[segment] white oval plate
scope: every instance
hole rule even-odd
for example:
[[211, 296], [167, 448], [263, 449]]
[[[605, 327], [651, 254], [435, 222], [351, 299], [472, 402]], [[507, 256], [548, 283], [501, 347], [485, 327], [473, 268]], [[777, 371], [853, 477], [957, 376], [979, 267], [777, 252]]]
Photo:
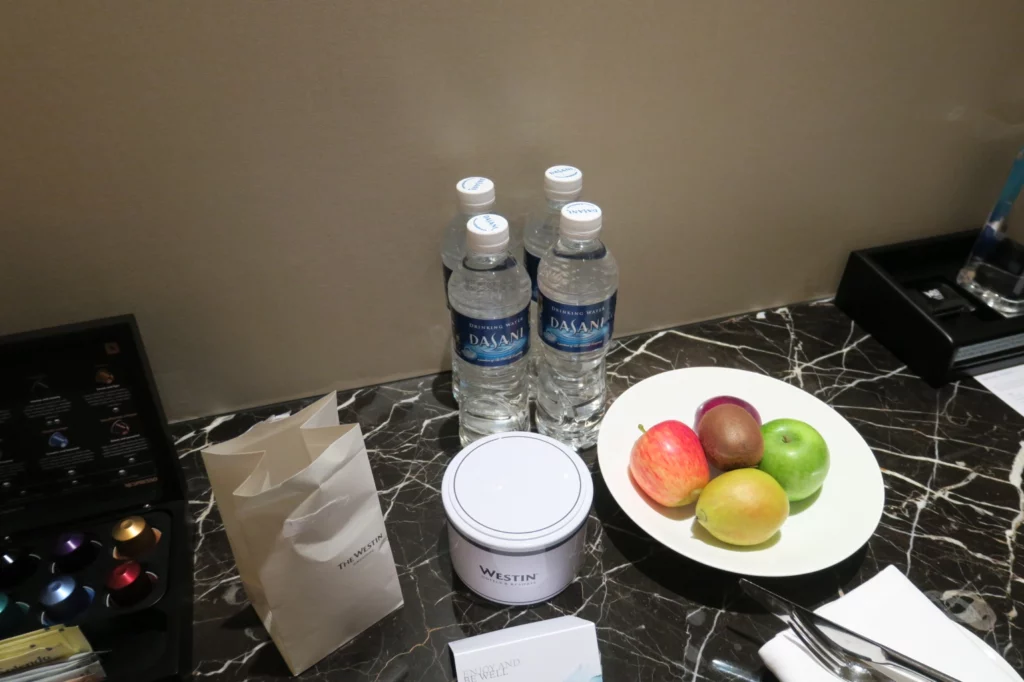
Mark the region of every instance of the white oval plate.
[[[856, 552], [873, 534], [881, 518], [884, 502], [884, 483], [875, 457], [859, 433], [831, 407], [799, 388], [761, 374], [726, 368], [703, 367], [674, 370], [649, 378], [628, 389], [612, 404], [602, 423], [598, 440], [598, 460], [604, 480], [616, 502], [633, 521], [663, 545], [689, 558], [715, 568], [747, 576], [780, 577], [806, 574], [830, 567]], [[638, 424], [648, 427], [671, 418], [693, 426], [694, 412], [703, 401], [718, 395], [734, 395], [754, 404], [764, 422], [779, 418], [792, 418], [807, 422], [822, 434], [831, 452], [830, 472], [820, 492], [808, 501], [792, 504], [790, 517], [772, 540], [754, 547], [734, 547], [713, 539], [694, 519], [694, 505], [675, 509], [663, 508], [647, 498], [634, 483], [628, 469], [631, 448], [640, 434]]]

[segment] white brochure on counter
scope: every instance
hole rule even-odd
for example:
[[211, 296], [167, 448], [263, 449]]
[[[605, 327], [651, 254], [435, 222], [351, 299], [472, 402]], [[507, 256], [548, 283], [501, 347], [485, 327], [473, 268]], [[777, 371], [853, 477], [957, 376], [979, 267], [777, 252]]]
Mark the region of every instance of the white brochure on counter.
[[595, 624], [571, 615], [504, 629], [449, 643], [453, 658], [457, 682], [484, 682], [488, 680], [499, 680], [503, 682], [602, 682], [602, 673]]

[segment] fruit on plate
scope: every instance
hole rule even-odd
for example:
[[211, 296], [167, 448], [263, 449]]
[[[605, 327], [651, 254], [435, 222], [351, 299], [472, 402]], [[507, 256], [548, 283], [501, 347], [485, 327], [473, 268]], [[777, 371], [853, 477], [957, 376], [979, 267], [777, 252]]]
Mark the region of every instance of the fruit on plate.
[[698, 407], [695, 414], [694, 425], [695, 430], [699, 429], [700, 422], [704, 415], [719, 405], [728, 404], [736, 405], [743, 408], [752, 416], [759, 426], [762, 424], [761, 418], [756, 408], [748, 402], [738, 397], [726, 395], [722, 395], [708, 399]]
[[793, 419], [776, 419], [763, 425], [761, 431], [764, 442], [764, 455], [759, 465], [760, 469], [774, 478], [784, 489], [790, 501], [795, 502], [803, 500], [814, 494], [822, 485], [828, 473], [830, 465], [829, 449], [824, 439], [816, 429], [807, 423]]
[[764, 441], [758, 424], [746, 409], [734, 404], [724, 403], [713, 408], [704, 415], [698, 426], [698, 435], [708, 461], [711, 465], [723, 471], [757, 466], [761, 460], [764, 448]]
[[649, 497], [659, 504], [668, 507], [684, 506], [695, 502], [709, 480], [709, 467], [699, 440], [694, 431], [680, 421], [669, 420], [661, 422], [646, 430], [641, 426], [642, 434], [634, 444], [630, 457], [629, 469], [634, 481]]
[[718, 540], [732, 545], [747, 546], [760, 544], [770, 539], [785, 522], [789, 514], [789, 501], [785, 492], [776, 480], [758, 469], [746, 468], [723, 473], [708, 484], [701, 494], [696, 506], [696, 520]]

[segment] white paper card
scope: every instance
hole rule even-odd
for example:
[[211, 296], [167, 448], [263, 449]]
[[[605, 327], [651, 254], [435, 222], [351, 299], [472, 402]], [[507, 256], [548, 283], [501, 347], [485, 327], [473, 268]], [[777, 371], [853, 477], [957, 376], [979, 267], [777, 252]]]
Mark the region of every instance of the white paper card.
[[571, 615], [505, 629], [449, 643], [454, 661], [457, 682], [484, 682], [495, 679], [504, 682], [602, 682], [602, 673], [595, 624]]
[[1024, 416], [1024, 365], [1016, 366], [984, 374], [976, 375], [975, 379], [1020, 414]]

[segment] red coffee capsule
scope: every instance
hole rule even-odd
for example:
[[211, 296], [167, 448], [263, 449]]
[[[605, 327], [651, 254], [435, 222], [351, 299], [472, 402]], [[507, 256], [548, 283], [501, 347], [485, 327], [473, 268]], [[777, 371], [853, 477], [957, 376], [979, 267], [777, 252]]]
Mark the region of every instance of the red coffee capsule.
[[115, 566], [108, 575], [106, 582], [106, 587], [113, 603], [124, 607], [136, 604], [143, 600], [150, 592], [152, 588], [152, 580], [150, 575], [146, 573], [138, 562], [128, 561]]

